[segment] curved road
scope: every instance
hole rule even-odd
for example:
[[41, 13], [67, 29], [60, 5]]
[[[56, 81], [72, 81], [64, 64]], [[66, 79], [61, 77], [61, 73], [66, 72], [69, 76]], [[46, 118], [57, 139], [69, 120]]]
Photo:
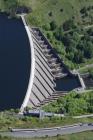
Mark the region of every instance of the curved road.
[[57, 136], [58, 134], [61, 135], [76, 133], [90, 130], [93, 130], [93, 124], [80, 124], [82, 123], [79, 124], [71, 125], [63, 127], [45, 128], [47, 129], [24, 129], [26, 130], [22, 129], [14, 129], [17, 131], [13, 132], [7, 132], [1, 133], [1, 135], [6, 136], [16, 137], [25, 138], [40, 137], [51, 136], [49, 137], [53, 136]]

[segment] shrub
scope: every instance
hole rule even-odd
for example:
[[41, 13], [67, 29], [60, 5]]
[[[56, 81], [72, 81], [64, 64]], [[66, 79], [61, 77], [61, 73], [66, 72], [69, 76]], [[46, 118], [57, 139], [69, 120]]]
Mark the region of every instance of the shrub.
[[83, 7], [80, 11], [81, 15], [82, 14], [86, 13], [87, 10], [86, 7]]
[[60, 12], [63, 12], [64, 11], [62, 7], [60, 10]]
[[53, 36], [52, 32], [48, 32], [47, 34], [47, 38], [50, 40], [51, 40]]
[[63, 27], [64, 31], [67, 31], [71, 29], [74, 29], [76, 26], [74, 22], [74, 20], [70, 19], [68, 20], [63, 23]]
[[57, 25], [55, 21], [51, 21], [50, 24], [50, 28], [51, 30], [55, 30], [57, 27]]
[[47, 23], [43, 25], [42, 28], [47, 31], [51, 30], [50, 29], [50, 24]]
[[54, 13], [50, 12], [47, 14], [51, 17], [54, 15], [52, 14]]

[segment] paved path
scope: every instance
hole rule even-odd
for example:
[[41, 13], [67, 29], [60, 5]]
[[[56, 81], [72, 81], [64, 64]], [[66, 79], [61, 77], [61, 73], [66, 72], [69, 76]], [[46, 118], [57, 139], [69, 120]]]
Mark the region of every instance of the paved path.
[[87, 115], [75, 116], [72, 118], [86, 118], [93, 117], [93, 114], [89, 114]]
[[90, 65], [85, 65], [84, 67], [80, 67], [79, 69], [76, 70], [78, 71], [82, 70], [86, 68], [92, 68], [93, 66], [93, 64], [88, 64]]
[[16, 137], [25, 138], [40, 137], [51, 136], [49, 137], [53, 136], [57, 136], [58, 134], [61, 135], [69, 134], [81, 132], [91, 130], [93, 130], [93, 125], [85, 124], [77, 124], [72, 126], [58, 127], [53, 128], [41, 129], [37, 129], [29, 130], [27, 129], [23, 131], [21, 130], [22, 131], [10, 132], [6, 132], [2, 133], [3, 136], [7, 136]]

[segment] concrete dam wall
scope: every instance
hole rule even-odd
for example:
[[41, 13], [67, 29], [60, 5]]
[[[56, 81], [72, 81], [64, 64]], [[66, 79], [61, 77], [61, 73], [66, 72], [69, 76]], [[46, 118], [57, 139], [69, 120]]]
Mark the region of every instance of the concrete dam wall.
[[2, 14], [0, 16], [0, 110], [5, 110], [13, 108], [14, 109], [19, 108], [22, 113], [26, 107], [35, 108], [41, 107], [43, 105], [57, 99], [61, 96], [65, 96], [68, 92], [66, 91], [76, 88], [80, 87], [80, 82], [74, 76], [64, 63], [64, 61], [60, 58], [39, 28], [33, 28], [29, 27], [25, 20], [24, 15], [23, 16], [22, 14], [20, 19], [10, 19], [9, 20], [8, 15]]

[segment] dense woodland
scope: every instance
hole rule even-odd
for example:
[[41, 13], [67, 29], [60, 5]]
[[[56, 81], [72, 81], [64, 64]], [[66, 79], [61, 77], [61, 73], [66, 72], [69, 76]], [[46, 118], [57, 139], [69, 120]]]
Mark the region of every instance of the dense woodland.
[[[88, 59], [92, 59], [93, 57], [93, 29], [92, 25], [88, 25], [78, 24], [75, 20], [73, 16], [71, 19], [66, 20], [63, 24], [58, 27], [55, 21], [51, 21], [50, 24], [45, 24], [47, 25], [43, 26], [43, 31], [44, 29], [47, 37], [53, 45], [57, 52], [60, 54], [61, 58], [65, 59], [66, 58], [69, 62], [69, 59], [72, 63], [73, 61], [73, 65], [70, 65], [71, 68], [74, 68], [74, 64], [77, 64], [83, 63], [87, 61]], [[84, 6], [80, 11], [80, 12], [82, 16], [83, 20], [88, 16], [88, 12], [93, 12], [93, 6], [90, 6], [86, 8]], [[91, 21], [91, 24], [93, 23], [93, 21]], [[93, 20], [92, 18], [91, 20]]]
[[83, 94], [76, 94], [75, 92], [71, 92], [71, 93], [64, 97], [58, 99], [58, 100], [48, 104], [49, 105], [44, 106], [44, 109], [47, 111], [57, 113], [64, 113], [66, 115], [73, 115], [71, 116], [76, 115], [78, 115], [90, 113], [93, 113], [93, 92], [91, 92]]

